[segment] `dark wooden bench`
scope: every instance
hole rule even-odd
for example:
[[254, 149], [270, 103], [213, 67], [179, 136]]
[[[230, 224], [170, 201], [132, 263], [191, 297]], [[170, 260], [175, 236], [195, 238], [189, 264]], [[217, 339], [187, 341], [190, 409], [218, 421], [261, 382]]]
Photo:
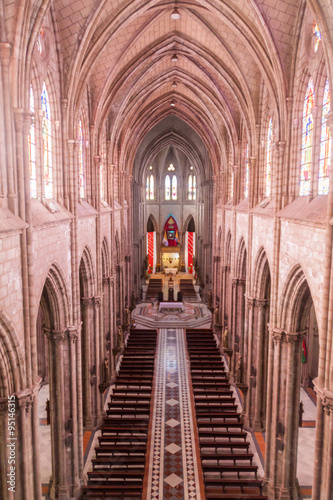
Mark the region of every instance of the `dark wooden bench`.
[[227, 465], [223, 464], [217, 465], [210, 465], [202, 464], [202, 469], [204, 473], [219, 473], [222, 477], [224, 473], [225, 474], [237, 474], [237, 479], [242, 479], [241, 474], [249, 474], [254, 475], [254, 477], [257, 481], [257, 476], [258, 468], [257, 466], [249, 465]]

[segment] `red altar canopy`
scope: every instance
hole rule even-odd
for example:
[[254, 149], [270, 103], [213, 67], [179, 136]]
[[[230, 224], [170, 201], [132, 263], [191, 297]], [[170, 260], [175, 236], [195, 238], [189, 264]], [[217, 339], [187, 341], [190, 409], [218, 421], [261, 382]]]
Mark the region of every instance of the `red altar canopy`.
[[178, 226], [175, 220], [171, 215], [167, 220], [164, 227], [164, 233], [162, 243], [162, 245], [168, 247], [166, 246], [174, 247], [178, 245], [179, 237], [178, 230]]

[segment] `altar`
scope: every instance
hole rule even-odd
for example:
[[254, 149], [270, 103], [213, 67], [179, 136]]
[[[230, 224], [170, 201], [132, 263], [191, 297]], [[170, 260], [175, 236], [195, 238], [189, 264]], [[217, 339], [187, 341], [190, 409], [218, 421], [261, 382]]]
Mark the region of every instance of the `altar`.
[[176, 275], [178, 271], [178, 269], [176, 268], [164, 268], [165, 273], [166, 275], [171, 274], [172, 274]]

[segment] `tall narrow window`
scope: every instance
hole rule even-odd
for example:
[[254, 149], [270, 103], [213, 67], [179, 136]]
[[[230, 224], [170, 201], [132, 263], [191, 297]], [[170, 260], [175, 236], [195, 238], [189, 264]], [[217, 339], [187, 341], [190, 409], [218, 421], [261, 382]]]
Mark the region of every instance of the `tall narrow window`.
[[146, 183], [146, 200], [149, 200], [150, 196], [150, 183], [149, 176], [147, 176]]
[[329, 127], [327, 125], [326, 115], [330, 112], [330, 96], [329, 83], [327, 78], [324, 91], [322, 114], [321, 133], [320, 151], [319, 174], [319, 181], [318, 194], [328, 194], [329, 188], [329, 170], [330, 166], [331, 146], [331, 136]]
[[273, 129], [272, 118], [270, 118], [269, 122], [267, 138], [266, 147], [266, 162], [265, 183], [265, 196], [268, 197], [271, 195], [271, 179], [272, 157], [272, 144], [273, 140], [272, 133]]
[[83, 144], [83, 136], [82, 123], [80, 119], [79, 118], [78, 124], [78, 128], [79, 148], [78, 152], [79, 172], [79, 180], [80, 198], [85, 198], [85, 167], [84, 163]]
[[146, 199], [149, 200], [154, 200], [155, 196], [154, 182], [154, 178], [153, 174], [147, 176], [146, 185]]
[[192, 174], [189, 175], [188, 184], [188, 199], [191, 200], [193, 199], [193, 187]]
[[188, 180], [188, 200], [195, 200], [196, 198], [196, 176], [191, 174], [190, 173]]
[[172, 181], [172, 200], [177, 200], [177, 177], [174, 175], [173, 174]]
[[310, 77], [304, 101], [303, 114], [302, 137], [301, 164], [300, 192], [300, 196], [308, 195], [310, 193], [311, 173], [312, 146], [313, 140], [313, 115], [312, 115], [314, 103], [314, 93], [312, 76]]
[[314, 42], [313, 49], [314, 47], [314, 52], [317, 52], [320, 44], [321, 38], [321, 34], [320, 32], [317, 24], [316, 21], [314, 21], [313, 26], [313, 32]]
[[105, 198], [105, 184], [104, 165], [102, 160], [101, 160], [99, 165], [100, 167], [100, 194], [101, 200], [104, 200]]
[[154, 177], [151, 173], [150, 178], [150, 200], [154, 200]]
[[248, 198], [249, 185], [249, 151], [248, 142], [246, 147], [245, 162], [245, 174], [244, 193], [244, 197], [247, 198]]
[[35, 137], [34, 108], [34, 102], [33, 89], [31, 84], [30, 87], [30, 112], [32, 115], [31, 121], [28, 142], [29, 140], [29, 160], [30, 182], [30, 195], [33, 199], [37, 197], [37, 187], [36, 164], [36, 156]]
[[53, 179], [52, 156], [52, 138], [51, 117], [48, 93], [46, 87], [45, 82], [43, 82], [42, 92], [41, 97], [41, 105], [43, 113], [42, 129], [43, 143], [43, 174], [44, 180], [45, 198], [53, 198]]
[[165, 200], [170, 200], [171, 198], [171, 187], [170, 178], [168, 174], [165, 179]]

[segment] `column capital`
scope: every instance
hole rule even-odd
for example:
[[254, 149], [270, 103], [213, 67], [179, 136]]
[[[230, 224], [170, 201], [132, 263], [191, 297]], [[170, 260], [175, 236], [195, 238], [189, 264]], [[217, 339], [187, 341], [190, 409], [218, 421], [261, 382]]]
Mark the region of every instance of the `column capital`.
[[102, 298], [101, 296], [95, 296], [96, 297], [93, 297], [94, 304], [98, 309], [101, 306]]
[[326, 122], [331, 131], [332, 134], [333, 130], [333, 112], [331, 111], [325, 115]]
[[67, 333], [67, 329], [63, 329], [65, 330], [51, 330], [49, 333], [49, 337], [51, 341], [55, 342], [59, 342], [59, 343], [64, 341]]
[[22, 132], [24, 127], [24, 120], [25, 116], [24, 109], [22, 108], [15, 108], [13, 109], [14, 115], [14, 119], [16, 132]]
[[333, 413], [333, 392], [329, 391], [328, 390], [324, 388], [319, 386], [318, 378], [317, 378], [313, 380], [314, 389], [318, 398], [320, 399], [324, 410], [326, 414], [328, 414]]
[[72, 326], [67, 328], [67, 334], [70, 340], [74, 343], [77, 341], [78, 335], [78, 327], [74, 326]]

